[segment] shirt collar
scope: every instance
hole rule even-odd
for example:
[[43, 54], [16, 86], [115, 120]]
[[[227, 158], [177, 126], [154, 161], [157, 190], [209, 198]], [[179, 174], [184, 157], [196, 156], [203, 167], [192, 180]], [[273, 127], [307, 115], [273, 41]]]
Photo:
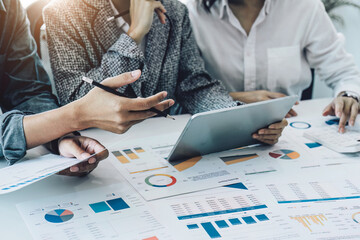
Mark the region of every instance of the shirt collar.
[[271, 8], [271, 1], [273, 0], [265, 0], [264, 7], [265, 9], [265, 13], [267, 16], [270, 12]]
[[[224, 18], [225, 14], [229, 14], [227, 12], [229, 9], [229, 5], [228, 0], [220, 0], [219, 3], [215, 3], [214, 6], [216, 9], [217, 7], [216, 12], [218, 12], [219, 18]], [[268, 15], [270, 11], [271, 5], [271, 1], [273, 0], [265, 0], [264, 7], [266, 16], [267, 15]]]
[[0, 0], [0, 11], [6, 12], [6, 10], [5, 6], [3, 2], [3, 0]]
[[226, 12], [229, 7], [228, 0], [220, 0], [220, 2], [217, 7], [218, 7], [219, 11], [219, 18], [222, 18], [220, 19], [224, 18], [225, 14], [227, 14], [227, 12]]

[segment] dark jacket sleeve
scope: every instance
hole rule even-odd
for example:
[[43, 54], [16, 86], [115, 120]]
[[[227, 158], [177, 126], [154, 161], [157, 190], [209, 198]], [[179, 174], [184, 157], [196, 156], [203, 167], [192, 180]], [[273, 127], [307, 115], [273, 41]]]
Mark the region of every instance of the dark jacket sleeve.
[[188, 14], [188, 10], [186, 8], [182, 26], [183, 28], [182, 35], [182, 39], [180, 56], [179, 79], [178, 87], [176, 92], [177, 98], [186, 109], [189, 112], [193, 114], [195, 113], [218, 109], [236, 106], [238, 104], [233, 101], [226, 90], [221, 83], [221, 82], [210, 77], [205, 68], [204, 62], [197, 47], [196, 41], [193, 33]]
[[[52, 69], [59, 100], [61, 105], [65, 105], [82, 97], [88, 93], [92, 87], [82, 81], [82, 77], [86, 76], [98, 82], [100, 82], [106, 78], [115, 76], [138, 69], [142, 69], [145, 61], [144, 55], [133, 39], [123, 33], [119, 38], [103, 55], [99, 64], [92, 64], [87, 48], [92, 48], [90, 39], [86, 44], [83, 36], [80, 36], [78, 30], [67, 20], [75, 17], [69, 15], [68, 18], [52, 8], [46, 8], [44, 11], [44, 16], [47, 32], [47, 38]], [[118, 89], [119, 92], [124, 92], [126, 87]], [[143, 80], [142, 77], [137, 81], [139, 82]]]
[[48, 77], [44, 69], [36, 52], [37, 50], [35, 42], [31, 35], [28, 22], [25, 11], [21, 6], [20, 1], [7, 1], [8, 5], [6, 6], [9, 10], [6, 16], [5, 35], [8, 40], [8, 47], [6, 50], [4, 62], [4, 72], [2, 73], [0, 91], [0, 104], [4, 114], [0, 116], [0, 156], [3, 156], [11, 163], [23, 157], [26, 152], [26, 143], [23, 131], [23, 116], [26, 114], [32, 114], [41, 112], [56, 108], [58, 106], [56, 97], [52, 94], [51, 85]]

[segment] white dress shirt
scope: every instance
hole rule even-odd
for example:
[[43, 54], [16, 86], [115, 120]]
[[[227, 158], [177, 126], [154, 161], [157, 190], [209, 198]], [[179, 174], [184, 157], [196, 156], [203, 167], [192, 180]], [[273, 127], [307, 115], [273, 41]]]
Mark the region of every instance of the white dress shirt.
[[214, 78], [221, 79], [229, 91], [243, 91], [266, 90], [301, 96], [302, 91], [312, 83], [311, 68], [315, 69], [317, 75], [331, 87], [336, 95], [340, 92], [347, 90], [360, 94], [360, 73], [351, 55], [344, 50], [344, 38], [337, 33], [320, 0], [265, 0], [265, 4], [253, 25], [248, 36], [230, 8], [227, 0], [218, 0], [211, 8], [210, 14], [204, 9], [200, 0], [188, 0], [187, 2], [194, 33], [199, 47], [206, 64], [206, 68]]

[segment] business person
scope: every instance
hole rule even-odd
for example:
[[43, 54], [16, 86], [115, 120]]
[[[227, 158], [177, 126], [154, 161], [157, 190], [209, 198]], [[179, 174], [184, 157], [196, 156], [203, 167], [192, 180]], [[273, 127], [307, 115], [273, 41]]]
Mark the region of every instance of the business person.
[[[324, 110], [323, 115], [335, 115], [341, 118], [339, 131], [344, 133], [346, 120], [353, 126], [359, 110], [360, 74], [351, 55], [344, 50], [344, 39], [337, 33], [320, 0], [289, 0], [285, 1], [279, 0], [188, 0], [187, 4], [195, 36], [207, 69], [213, 77], [222, 80], [230, 94], [234, 99], [248, 103], [281, 97], [288, 95], [300, 95], [311, 84], [312, 76], [311, 71], [312, 67], [320, 78], [325, 81], [327, 85], [333, 89], [336, 97]], [[297, 114], [293, 110], [288, 113], [293, 116]]]
[[[142, 69], [143, 74], [138, 81], [118, 90], [126, 94], [134, 93], [138, 96], [143, 97], [149, 96], [159, 91], [167, 91], [169, 97], [175, 99], [187, 112], [192, 114], [210, 110], [236, 106], [236, 102], [232, 100], [220, 82], [210, 77], [204, 68], [203, 61], [200, 57], [192, 31], [186, 7], [178, 1], [166, 0], [162, 1], [146, 0], [54, 0], [44, 9], [44, 18], [46, 26], [51, 63], [57, 90], [62, 104], [66, 104], [82, 97], [92, 88], [80, 80], [83, 75], [99, 82], [108, 77], [114, 76], [135, 69]], [[285, 121], [272, 125], [270, 129], [263, 129], [254, 134], [254, 138], [269, 144], [275, 144], [287, 122]], [[109, 18], [120, 13], [126, 14], [112, 22]]]
[[[52, 93], [48, 77], [36, 53], [36, 44], [30, 33], [29, 26], [25, 11], [18, 0], [0, 0], [0, 106], [4, 114], [0, 114], [0, 156], [6, 159], [9, 165], [24, 157], [27, 149], [46, 143], [51, 150], [67, 157], [75, 157], [79, 159], [84, 159], [97, 152], [104, 150], [103, 146], [94, 139], [83, 137], [72, 132], [90, 127], [98, 127], [120, 133], [125, 131], [131, 126], [141, 120], [156, 115], [148, 111], [142, 111], [154, 106], [162, 110], [173, 104], [172, 100], [161, 101], [167, 96], [164, 92], [146, 99], [127, 99], [118, 97], [99, 89], [94, 89], [81, 99], [58, 109], [57, 99]], [[85, 175], [94, 169], [99, 161], [106, 156], [106, 152], [96, 159], [92, 158], [86, 163], [82, 163], [60, 173], [67, 175]], [[127, 73], [105, 80], [104, 84], [110, 87], [117, 88], [135, 81], [140, 77], [141, 71], [135, 71], [131, 73]]]

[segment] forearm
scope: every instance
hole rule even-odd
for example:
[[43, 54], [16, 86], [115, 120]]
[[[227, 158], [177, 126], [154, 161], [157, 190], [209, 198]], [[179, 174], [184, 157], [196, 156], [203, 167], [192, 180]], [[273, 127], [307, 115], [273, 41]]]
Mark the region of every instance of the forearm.
[[60, 137], [71, 132], [76, 131], [81, 129], [81, 120], [77, 116], [76, 104], [70, 104], [63, 107], [57, 109], [42, 113], [34, 115], [29, 115], [24, 117], [23, 123], [27, 149], [28, 149], [44, 144]]
[[[125, 34], [122, 34], [120, 38], [113, 44], [107, 52], [103, 54], [99, 60], [99, 64], [96, 68], [91, 68], [86, 56], [86, 54], [81, 47], [68, 55], [58, 54], [58, 51], [50, 51], [52, 67], [55, 79], [56, 88], [62, 105], [64, 105], [81, 98], [87, 94], [92, 88], [90, 85], [86, 84], [81, 80], [83, 76], [93, 79], [95, 81], [100, 82], [107, 78], [116, 76], [126, 72], [130, 72], [137, 69], [143, 69], [144, 63], [144, 56], [141, 50], [131, 38]], [[65, 52], [64, 49], [68, 46], [57, 44], [56, 47], [61, 48], [61, 52]], [[124, 87], [117, 90], [124, 93], [126, 87]], [[70, 56], [77, 55], [79, 58], [74, 59]], [[65, 60], [67, 64], [58, 64], [64, 62]], [[76, 60], [81, 59], [81, 61]]]

